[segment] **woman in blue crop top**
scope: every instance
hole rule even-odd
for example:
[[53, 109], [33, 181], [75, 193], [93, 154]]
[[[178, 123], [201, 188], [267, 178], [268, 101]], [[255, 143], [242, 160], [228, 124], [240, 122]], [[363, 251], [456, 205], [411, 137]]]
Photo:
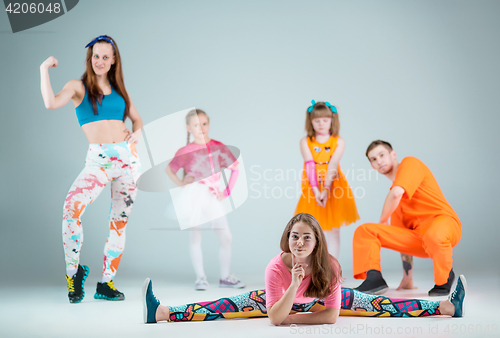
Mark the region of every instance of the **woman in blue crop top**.
[[[58, 60], [51, 56], [40, 65], [42, 96], [47, 109], [57, 109], [73, 101], [79, 123], [89, 142], [89, 147], [84, 168], [72, 185], [64, 202], [62, 231], [66, 265], [69, 302], [74, 303], [81, 302], [85, 294], [84, 283], [89, 271], [87, 266], [78, 264], [83, 237], [81, 217], [87, 206], [93, 202], [108, 183], [111, 182], [111, 209], [109, 219], [110, 231], [104, 250], [104, 265], [101, 282], [98, 282], [94, 299], [123, 300], [125, 296], [114, 287], [113, 282], [121, 257], [125, 243], [125, 229], [137, 192], [137, 179], [140, 173], [140, 165], [135, 146], [141, 137], [142, 120], [132, 102], [124, 86], [120, 55], [116, 43], [111, 37], [103, 35], [96, 38], [87, 45], [86, 68], [81, 80], [70, 80], [58, 94], [54, 95], [49, 76], [49, 68], [58, 66]], [[132, 132], [127, 129], [124, 122], [127, 117], [132, 121]]]

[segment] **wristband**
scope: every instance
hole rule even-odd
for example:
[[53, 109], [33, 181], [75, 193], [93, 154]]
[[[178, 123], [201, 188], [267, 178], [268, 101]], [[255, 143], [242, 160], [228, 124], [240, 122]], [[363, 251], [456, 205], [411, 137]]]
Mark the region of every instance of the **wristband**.
[[239, 174], [239, 170], [232, 170], [231, 173], [229, 180], [228, 185], [224, 191], [224, 197], [228, 197], [230, 195], [233, 188], [236, 182], [237, 178]]
[[305, 166], [306, 174], [307, 176], [311, 187], [318, 187], [317, 178], [316, 167], [316, 163], [312, 160], [305, 162]]

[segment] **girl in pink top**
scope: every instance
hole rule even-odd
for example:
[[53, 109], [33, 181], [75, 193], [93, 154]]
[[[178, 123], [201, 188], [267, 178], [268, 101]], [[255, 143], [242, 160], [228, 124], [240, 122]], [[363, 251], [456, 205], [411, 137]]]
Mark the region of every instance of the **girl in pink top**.
[[[186, 117], [187, 137], [188, 144], [177, 151], [174, 158], [166, 168], [166, 173], [178, 186], [182, 188], [174, 198], [175, 212], [182, 229], [191, 227], [190, 238], [190, 254], [197, 277], [195, 284], [195, 290], [206, 290], [208, 285], [203, 266], [203, 259], [201, 247], [201, 225], [210, 222], [218, 238], [220, 245], [219, 253], [220, 271], [219, 287], [242, 288], [246, 285], [230, 273], [231, 249], [232, 236], [225, 216], [228, 212], [225, 207], [223, 200], [229, 196], [235, 184], [238, 174], [237, 161], [227, 146], [208, 137], [209, 127], [209, 119], [204, 111], [197, 109], [188, 113]], [[231, 174], [227, 188], [223, 191], [219, 191], [221, 168], [227, 168], [231, 170]], [[182, 181], [177, 177], [176, 172], [181, 168], [185, 169]], [[194, 142], [189, 143], [191, 134], [194, 138]]]
[[247, 292], [243, 294], [213, 301], [194, 303], [177, 306], [162, 306], [153, 294], [151, 280], [147, 278], [143, 287], [143, 295], [144, 323], [154, 323], [161, 321], [203, 321], [224, 318], [260, 317], [268, 316], [273, 325], [300, 323], [317, 324], [332, 324], [336, 322], [339, 315], [386, 317], [420, 317], [434, 315], [462, 316], [463, 302], [465, 295], [465, 279], [461, 276], [454, 292], [447, 301], [431, 301], [412, 299], [392, 299], [382, 296], [366, 294], [349, 288], [340, 287], [342, 277], [340, 265], [334, 257], [328, 254], [325, 237], [319, 224], [313, 216], [301, 212], [291, 219], [283, 232], [280, 245], [283, 252], [273, 258], [266, 268], [265, 281], [266, 289]]

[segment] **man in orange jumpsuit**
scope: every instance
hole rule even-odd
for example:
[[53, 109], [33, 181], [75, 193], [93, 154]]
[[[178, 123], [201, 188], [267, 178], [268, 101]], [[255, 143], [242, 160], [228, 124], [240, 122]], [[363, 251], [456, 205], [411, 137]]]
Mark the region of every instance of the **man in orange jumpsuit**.
[[378, 140], [371, 143], [367, 150], [366, 154], [373, 168], [394, 182], [385, 201], [379, 223], [364, 223], [355, 230], [353, 241], [353, 267], [354, 279], [366, 279], [356, 290], [374, 294], [381, 294], [389, 288], [381, 275], [380, 254], [381, 247], [387, 248], [400, 252], [403, 260], [404, 276], [398, 289], [414, 289], [412, 278], [412, 257], [431, 258], [433, 261], [435, 286], [429, 291], [429, 296], [441, 296], [449, 294], [454, 278], [452, 266], [453, 247], [457, 245], [461, 237], [461, 224], [457, 215], [446, 200], [430, 170], [419, 159], [412, 157], [406, 157], [399, 164], [396, 158], [396, 153], [388, 142]]

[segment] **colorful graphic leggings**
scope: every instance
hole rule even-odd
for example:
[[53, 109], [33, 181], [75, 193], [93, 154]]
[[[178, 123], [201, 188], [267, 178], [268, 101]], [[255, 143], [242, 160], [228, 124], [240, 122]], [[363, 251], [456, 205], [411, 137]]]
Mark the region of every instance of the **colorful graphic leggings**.
[[[417, 317], [435, 315], [440, 315], [438, 308], [441, 301], [430, 301], [414, 299], [392, 299], [384, 296], [370, 295], [348, 288], [342, 288], [342, 295], [340, 315], [349, 316], [392, 317]], [[170, 312], [170, 321], [206, 321], [224, 318], [267, 317], [265, 290], [256, 290], [228, 298], [222, 298], [218, 300], [177, 306], [169, 306]], [[319, 311], [325, 309], [324, 302], [321, 298], [308, 303], [294, 303], [290, 313]]]
[[110, 231], [104, 249], [104, 258], [103, 279], [109, 280], [113, 279], [119, 264], [125, 243], [125, 229], [137, 192], [136, 182], [140, 174], [140, 164], [134, 144], [129, 144], [125, 142], [114, 144], [90, 144], [86, 159], [85, 166], [72, 185], [65, 200], [62, 227], [66, 266], [67, 271], [73, 271], [78, 268], [80, 251], [83, 240], [83, 234], [81, 218], [87, 207], [97, 198], [108, 182], [111, 182], [111, 208], [109, 218]]

